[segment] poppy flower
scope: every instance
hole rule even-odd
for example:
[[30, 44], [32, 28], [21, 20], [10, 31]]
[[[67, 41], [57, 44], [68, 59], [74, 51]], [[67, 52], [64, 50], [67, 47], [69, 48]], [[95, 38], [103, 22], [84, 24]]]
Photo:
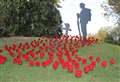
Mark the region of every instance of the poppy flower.
[[35, 61], [37, 58], [33, 51], [34, 50], [30, 50], [30, 54], [32, 57], [32, 59], [33, 57]]
[[21, 48], [23, 44], [21, 43], [20, 42], [18, 48]]
[[20, 59], [18, 62], [19, 65], [22, 65], [22, 61]]
[[69, 55], [67, 55], [69, 61], [72, 61], [72, 57]]
[[68, 60], [67, 65], [68, 72], [71, 72], [69, 73], [73, 72], [73, 66], [72, 65]]
[[0, 64], [4, 64], [6, 62], [7, 58], [6, 56], [2, 55], [0, 55]]
[[84, 72], [87, 73], [91, 70], [90, 69], [89, 66], [85, 66], [84, 68]]
[[67, 66], [66, 62], [62, 59], [59, 59], [63, 69], [65, 69]]
[[72, 53], [72, 56], [74, 56], [76, 52], [74, 50]]
[[15, 56], [13, 52], [11, 51], [12, 50], [8, 51], [10, 56], [13, 57]]
[[91, 62], [94, 58], [95, 57], [91, 55], [90, 57], [89, 55], [89, 60], [91, 60]]
[[30, 60], [29, 62], [28, 60], [28, 65], [33, 66], [34, 66], [35, 62], [34, 64], [34, 61]]
[[55, 70], [58, 68], [59, 64], [56, 60], [53, 64], [54, 71]]
[[93, 70], [95, 68], [96, 64], [96, 62], [95, 61], [91, 62], [91, 64], [89, 66], [90, 70]]
[[19, 57], [21, 54], [21, 53], [19, 49], [16, 50], [18, 55]]
[[22, 56], [24, 57], [23, 58], [27, 61], [29, 61], [29, 58], [27, 54], [26, 54]]
[[40, 54], [40, 58], [43, 58], [45, 55], [45, 53], [43, 52]]
[[24, 48], [29, 49], [30, 47], [29, 43], [27, 41], [23, 46]]
[[80, 68], [80, 64], [78, 63], [75, 64], [75, 69], [79, 69]]
[[105, 59], [102, 63], [101, 61], [101, 65], [104, 69], [105, 68], [108, 66], [108, 63]]
[[35, 53], [37, 56], [41, 51], [41, 49], [38, 49]]
[[49, 64], [53, 61], [49, 59], [49, 60], [43, 62], [42, 65], [44, 67], [49, 66], [47, 65], [51, 65]]
[[101, 57], [97, 57], [96, 60], [98, 63], [99, 63], [101, 59], [99, 58]]
[[83, 60], [82, 59], [81, 57], [76, 55], [75, 58], [79, 61]]
[[2, 51], [4, 50], [0, 49], [0, 53], [4, 52]]
[[116, 60], [114, 58], [110, 58], [110, 63], [112, 64], [116, 64]]
[[14, 58], [12, 62], [15, 64], [17, 64], [17, 59], [15, 57], [15, 60]]
[[22, 60], [20, 56], [17, 56], [17, 62], [20, 66], [22, 64]]
[[16, 50], [17, 46], [15, 43], [12, 45], [12, 49], [15, 50]]
[[82, 63], [85, 64], [87, 63], [87, 60], [84, 58], [82, 58]]
[[81, 77], [82, 75], [82, 70], [76, 70], [75, 73], [75, 77]]
[[40, 62], [41, 61], [38, 61], [34, 64], [38, 67], [41, 65]]
[[48, 52], [49, 57], [53, 57], [55, 55], [51, 52]]

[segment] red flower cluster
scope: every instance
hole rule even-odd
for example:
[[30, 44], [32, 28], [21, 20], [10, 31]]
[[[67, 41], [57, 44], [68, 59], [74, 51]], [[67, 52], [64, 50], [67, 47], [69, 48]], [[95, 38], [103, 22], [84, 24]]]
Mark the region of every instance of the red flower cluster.
[[3, 55], [0, 55], [0, 65], [5, 63], [7, 59], [7, 57]]
[[[13, 59], [12, 59], [14, 64], [17, 64], [22, 65], [24, 60], [25, 61], [26, 61], [29, 66], [35, 66], [39, 67], [41, 66], [46, 67], [53, 63], [52, 66], [54, 70], [57, 70], [60, 65], [61, 65], [63, 69], [67, 69], [67, 71], [71, 73], [74, 72], [76, 77], [81, 77], [83, 73], [83, 71], [86, 73], [87, 73], [95, 69], [97, 63], [100, 63], [102, 67], [107, 67], [108, 64], [107, 61], [100, 62], [101, 60], [101, 58], [99, 56], [95, 58], [93, 55], [91, 55], [87, 58], [82, 57], [78, 55], [78, 50], [82, 45], [82, 37], [74, 36], [63, 36], [60, 38], [56, 37], [54, 38], [50, 38], [42, 37], [37, 40], [33, 40], [31, 43], [25, 42], [27, 43], [19, 43], [18, 45], [15, 43], [14, 42], [11, 46], [5, 45], [4, 47], [5, 49]], [[88, 46], [93, 44], [96, 43], [96, 39], [94, 37], [90, 38], [90, 36], [86, 41], [86, 43]], [[7, 59], [7, 57], [2, 55], [0, 55], [0, 64], [4, 64]], [[110, 62], [111, 64], [115, 64], [116, 62], [114, 58], [110, 58]], [[80, 70], [82, 64], [83, 64], [84, 65], [84, 69], [82, 70], [81, 69]], [[46, 60], [43, 59], [47, 58], [44, 56], [47, 56], [48, 59]], [[2, 53], [2, 49], [0, 49], [0, 53]], [[89, 62], [90, 60], [90, 64], [88, 64]], [[56, 56], [58, 57], [55, 57]], [[54, 60], [55, 59], [57, 60]]]

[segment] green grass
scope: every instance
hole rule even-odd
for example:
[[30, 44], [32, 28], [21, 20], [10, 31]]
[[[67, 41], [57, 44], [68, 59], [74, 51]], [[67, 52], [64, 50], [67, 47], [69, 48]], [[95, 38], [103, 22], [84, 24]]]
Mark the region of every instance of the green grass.
[[[11, 59], [8, 55], [7, 52], [2, 53], [7, 56], [8, 60], [4, 65], [0, 65], [0, 82], [120, 82], [120, 46], [118, 46], [106, 43], [101, 43], [103, 44], [97, 44], [93, 46], [85, 47], [80, 48], [79, 51], [79, 55], [86, 58], [90, 55], [99, 56], [103, 59], [101, 60], [105, 60], [109, 61], [110, 57], [114, 57], [115, 58], [117, 63], [114, 65], [109, 64], [107, 68], [103, 68], [99, 65], [97, 63], [96, 69], [92, 71], [87, 74], [84, 73], [81, 78], [76, 78], [74, 75], [74, 73], [68, 73], [68, 71], [67, 70], [63, 70], [61, 66], [55, 71], [52, 67], [52, 65], [49, 66], [45, 68], [43, 67], [32, 67], [28, 66], [24, 61], [24, 63], [23, 65], [19, 65], [13, 64]], [[0, 47], [2, 48], [4, 41], [2, 40], [0, 40]], [[13, 43], [11, 41], [13, 40], [10, 40], [9, 44]], [[83, 65], [81, 65], [81, 68], [83, 68]]]

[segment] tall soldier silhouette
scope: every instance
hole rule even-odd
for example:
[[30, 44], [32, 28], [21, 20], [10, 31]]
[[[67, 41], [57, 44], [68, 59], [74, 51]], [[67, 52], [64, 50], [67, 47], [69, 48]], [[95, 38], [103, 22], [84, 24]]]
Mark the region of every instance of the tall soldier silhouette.
[[[81, 30], [82, 32], [84, 44], [86, 42], [87, 32], [87, 27], [88, 21], [91, 21], [91, 9], [85, 8], [85, 4], [84, 3], [80, 3], [80, 8], [82, 9], [80, 13], [81, 14], [77, 13], [78, 19], [80, 19]], [[80, 28], [79, 27], [79, 29], [80, 29]]]

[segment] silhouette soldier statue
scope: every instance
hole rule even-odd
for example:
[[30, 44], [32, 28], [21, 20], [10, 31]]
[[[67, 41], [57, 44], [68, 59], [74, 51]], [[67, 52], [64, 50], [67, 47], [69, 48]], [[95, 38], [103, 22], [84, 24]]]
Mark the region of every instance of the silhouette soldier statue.
[[80, 26], [81, 26], [82, 35], [83, 35], [83, 41], [84, 43], [86, 42], [86, 37], [87, 37], [87, 24], [88, 24], [88, 21], [91, 21], [91, 9], [85, 8], [85, 4], [84, 3], [80, 3], [80, 7], [82, 9], [79, 15], [79, 13], [77, 13], [77, 24], [79, 20], [81, 21], [79, 23], [80, 23], [80, 26], [79, 26], [79, 24], [78, 24], [78, 30], [79, 30], [79, 33], [81, 35], [81, 33], [80, 33]]
[[66, 31], [65, 35], [68, 35], [68, 31], [71, 31], [69, 23], [65, 23], [65, 28], [62, 28]]

